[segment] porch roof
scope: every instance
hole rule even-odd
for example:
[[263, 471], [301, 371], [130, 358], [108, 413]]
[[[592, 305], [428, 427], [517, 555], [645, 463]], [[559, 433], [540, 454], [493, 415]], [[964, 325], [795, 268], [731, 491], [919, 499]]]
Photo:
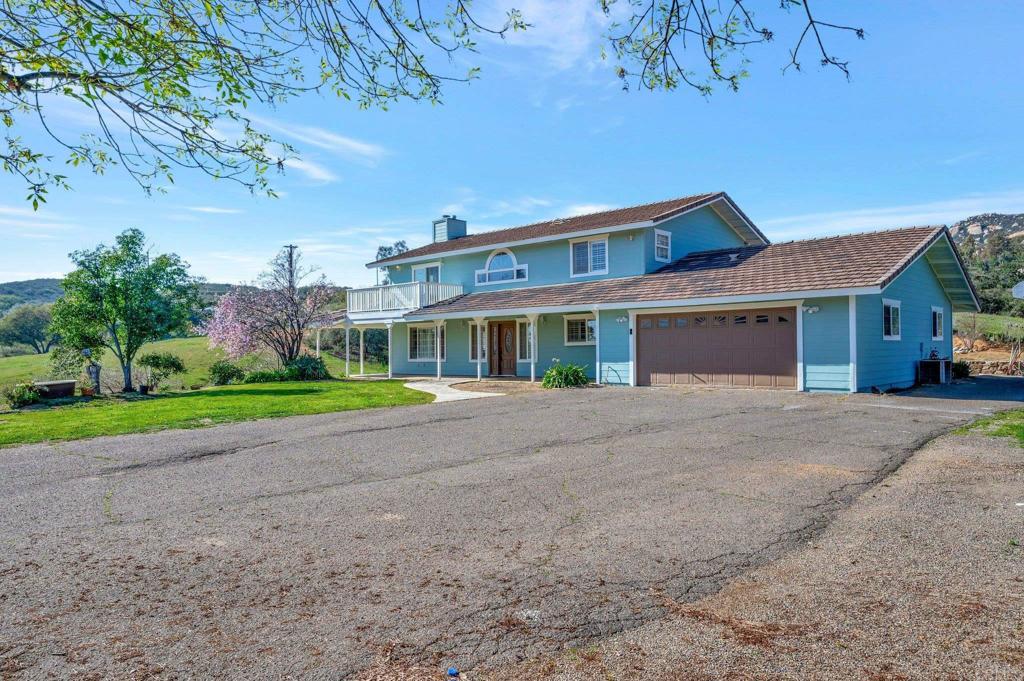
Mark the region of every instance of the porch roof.
[[[442, 317], [469, 317], [475, 313], [532, 310], [586, 309], [595, 306], [630, 306], [640, 303], [699, 304], [705, 300], [724, 298], [750, 299], [764, 296], [766, 300], [813, 295], [878, 293], [927, 250], [929, 261], [957, 309], [976, 309], [976, 295], [944, 226], [910, 228], [692, 253], [650, 274], [631, 277], [472, 293], [459, 296], [405, 315], [407, 319], [426, 319]], [[948, 254], [933, 263], [932, 252]]]

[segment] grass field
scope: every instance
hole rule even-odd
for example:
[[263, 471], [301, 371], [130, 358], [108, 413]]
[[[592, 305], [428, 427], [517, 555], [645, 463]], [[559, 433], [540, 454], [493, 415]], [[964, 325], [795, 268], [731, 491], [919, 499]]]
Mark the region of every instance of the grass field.
[[[162, 341], [146, 345], [139, 354], [158, 352], [175, 354], [183, 360], [187, 370], [185, 374], [171, 377], [166, 381], [168, 389], [175, 390], [196, 385], [204, 386], [209, 383], [208, 370], [213, 363], [224, 356], [220, 350], [210, 349], [205, 336]], [[47, 378], [50, 368], [48, 355], [35, 354], [0, 358], [0, 386], [26, 381]], [[100, 361], [103, 366], [103, 375], [115, 380], [120, 374], [116, 359], [108, 353]], [[336, 377], [344, 377], [344, 361], [324, 353], [323, 357], [330, 373]], [[387, 373], [386, 365], [366, 362], [366, 373]], [[351, 363], [351, 372], [358, 373], [358, 360]]]
[[962, 433], [979, 431], [995, 437], [1011, 437], [1016, 439], [1019, 445], [1024, 446], [1024, 410], [1013, 410], [986, 417], [956, 431]]
[[34, 408], [0, 415], [0, 446], [78, 439], [106, 435], [145, 432], [173, 428], [197, 428], [223, 423], [305, 414], [316, 414], [370, 408], [429, 403], [434, 399], [433, 395], [405, 388], [400, 381], [323, 381], [319, 382], [293, 382], [227, 386], [148, 397], [104, 397], [61, 406]]
[[[1017, 327], [1015, 331], [1018, 336], [1024, 333], [1024, 318], [1015, 317], [1006, 315], [982, 314], [977, 315], [977, 331], [984, 336], [996, 339], [1005, 338], [1014, 330], [1013, 326]], [[968, 324], [971, 313], [954, 313], [954, 331], [964, 328]]]

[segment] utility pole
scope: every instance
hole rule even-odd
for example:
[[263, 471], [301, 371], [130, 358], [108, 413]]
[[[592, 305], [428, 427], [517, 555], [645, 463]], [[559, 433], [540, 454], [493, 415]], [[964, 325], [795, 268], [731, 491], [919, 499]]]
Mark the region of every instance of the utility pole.
[[290, 244], [284, 247], [288, 252], [288, 284], [290, 292], [294, 293], [296, 289], [295, 274], [295, 252], [298, 246]]

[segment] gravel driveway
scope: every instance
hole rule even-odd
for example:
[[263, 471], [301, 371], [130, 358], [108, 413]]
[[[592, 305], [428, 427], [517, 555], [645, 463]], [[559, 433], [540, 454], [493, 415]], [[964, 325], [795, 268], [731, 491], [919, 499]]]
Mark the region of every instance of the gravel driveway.
[[925, 394], [901, 397], [809, 395], [779, 392], [604, 388], [265, 421], [212, 428], [0, 450], [0, 494], [4, 500], [0, 561], [0, 672], [83, 677], [196, 676], [346, 678], [386, 659], [428, 665], [502, 663], [587, 643], [664, 617], [666, 597], [683, 603], [717, 591], [729, 579], [784, 553], [823, 528], [837, 511], [929, 439], [999, 404]]

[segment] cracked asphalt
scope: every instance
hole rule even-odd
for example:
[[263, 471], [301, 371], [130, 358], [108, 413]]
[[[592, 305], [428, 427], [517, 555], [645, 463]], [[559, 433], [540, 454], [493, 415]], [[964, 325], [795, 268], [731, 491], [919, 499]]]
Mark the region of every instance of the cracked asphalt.
[[968, 399], [1000, 396], [991, 383], [949, 394], [926, 391], [899, 397], [813, 395], [779, 392], [604, 388], [304, 417], [0, 450], [0, 494], [4, 500], [0, 558], [0, 674], [89, 678], [200, 677], [351, 678], [386, 663], [469, 668], [512, 662], [586, 644], [666, 617], [666, 602], [689, 602], [719, 591], [727, 581], [783, 555], [823, 529], [834, 515], [930, 439], [1005, 403]]

